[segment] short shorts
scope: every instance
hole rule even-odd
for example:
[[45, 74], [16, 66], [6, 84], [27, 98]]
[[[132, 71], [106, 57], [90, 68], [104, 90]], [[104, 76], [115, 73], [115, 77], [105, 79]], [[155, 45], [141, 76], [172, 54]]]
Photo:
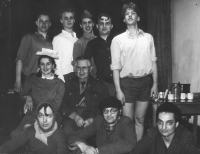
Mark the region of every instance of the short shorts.
[[120, 83], [121, 89], [122, 91], [125, 96], [125, 102], [128, 103], [133, 103], [137, 100], [138, 101], [149, 101], [150, 99], [150, 95], [151, 89], [153, 82], [152, 77], [151, 75], [147, 75], [147, 76], [139, 78], [128, 78], [130, 77], [121, 78]]

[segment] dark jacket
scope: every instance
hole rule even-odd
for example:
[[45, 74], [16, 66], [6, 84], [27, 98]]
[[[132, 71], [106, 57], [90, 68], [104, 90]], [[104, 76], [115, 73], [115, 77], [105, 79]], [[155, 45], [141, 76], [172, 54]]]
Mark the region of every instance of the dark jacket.
[[110, 70], [111, 60], [111, 56], [110, 47], [113, 36], [108, 36], [106, 40], [100, 37], [97, 37], [89, 42], [88, 43], [85, 50], [84, 56], [90, 59], [92, 58], [94, 59], [94, 63], [97, 69], [96, 76], [99, 79], [107, 83], [113, 83], [113, 73], [111, 69]]
[[[86, 107], [84, 111], [83, 110], [82, 118], [85, 120], [89, 118], [93, 118], [100, 114], [99, 107], [99, 103], [101, 100], [109, 95], [108, 91], [105, 85], [99, 80], [95, 79], [90, 75], [87, 82], [85, 92], [85, 97]], [[63, 104], [61, 108], [62, 115], [65, 117], [69, 117], [70, 114], [74, 112], [77, 112], [77, 108], [76, 105], [80, 102], [81, 98], [80, 91], [80, 85], [79, 80], [77, 76], [73, 77], [75, 78], [72, 78], [66, 82], [66, 89], [63, 101]]]
[[134, 154], [198, 154], [198, 150], [195, 146], [194, 138], [191, 132], [190, 132], [182, 126], [179, 125], [176, 129], [175, 132], [174, 136], [169, 147], [167, 149], [161, 135], [157, 127], [155, 127], [150, 130], [149, 131], [145, 137], [137, 143], [135, 149]]
[[90, 137], [95, 136], [96, 136], [96, 143], [99, 153], [100, 154], [131, 154], [136, 144], [136, 138], [135, 127], [133, 122], [129, 117], [123, 116], [120, 119], [117, 123], [114, 130], [113, 130], [108, 134], [106, 129], [105, 122], [103, 116], [99, 116], [94, 119], [94, 120], [92, 124], [85, 128], [74, 132], [70, 137], [69, 135], [68, 143], [71, 144], [76, 143], [74, 142], [80, 141], [84, 142], [84, 140]]

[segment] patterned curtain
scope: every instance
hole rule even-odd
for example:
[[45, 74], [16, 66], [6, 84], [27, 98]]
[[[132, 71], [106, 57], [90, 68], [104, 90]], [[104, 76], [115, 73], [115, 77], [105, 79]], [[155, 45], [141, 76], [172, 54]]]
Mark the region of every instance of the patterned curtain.
[[153, 35], [158, 61], [157, 60], [158, 72], [158, 90], [160, 91], [164, 91], [168, 88], [170, 87], [172, 80], [172, 61], [171, 40], [171, 7], [170, 9], [171, 0], [147, 0], [148, 4], [148, 18], [147, 16], [148, 24], [147, 31], [151, 34]]

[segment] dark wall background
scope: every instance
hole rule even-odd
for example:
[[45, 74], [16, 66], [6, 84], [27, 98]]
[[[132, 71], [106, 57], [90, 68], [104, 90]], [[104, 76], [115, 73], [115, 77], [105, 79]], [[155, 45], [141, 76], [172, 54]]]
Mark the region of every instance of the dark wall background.
[[[0, 92], [3, 92], [13, 88], [15, 80], [15, 58], [22, 38], [24, 34], [33, 32], [36, 30], [35, 21], [35, 17], [38, 11], [42, 9], [48, 10], [50, 13], [52, 25], [51, 26], [48, 33], [51, 39], [56, 35], [61, 32], [62, 26], [59, 20], [59, 10], [65, 7], [73, 7], [76, 12], [76, 22], [74, 28], [74, 30], [79, 38], [82, 34], [82, 30], [79, 26], [80, 18], [79, 18], [83, 10], [88, 9], [96, 18], [99, 12], [104, 11], [110, 12], [113, 18], [113, 23], [114, 27], [112, 31], [115, 35], [125, 31], [126, 27], [124, 23], [121, 14], [123, 4], [129, 1], [133, 1], [139, 7], [142, 14], [141, 19], [139, 23], [139, 27], [145, 31], [147, 30], [147, 0], [0, 0], [0, 70], [1, 74], [0, 79]], [[99, 35], [95, 27], [94, 32], [97, 35]]]

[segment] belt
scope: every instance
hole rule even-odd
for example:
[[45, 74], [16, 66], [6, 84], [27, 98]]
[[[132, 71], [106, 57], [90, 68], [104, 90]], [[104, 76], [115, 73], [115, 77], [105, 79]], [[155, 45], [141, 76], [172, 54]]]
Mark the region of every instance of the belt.
[[129, 75], [122, 78], [123, 79], [129, 78], [130, 79], [140, 79], [148, 77], [153, 74], [147, 74], [149, 75], [141, 76], [133, 76]]

